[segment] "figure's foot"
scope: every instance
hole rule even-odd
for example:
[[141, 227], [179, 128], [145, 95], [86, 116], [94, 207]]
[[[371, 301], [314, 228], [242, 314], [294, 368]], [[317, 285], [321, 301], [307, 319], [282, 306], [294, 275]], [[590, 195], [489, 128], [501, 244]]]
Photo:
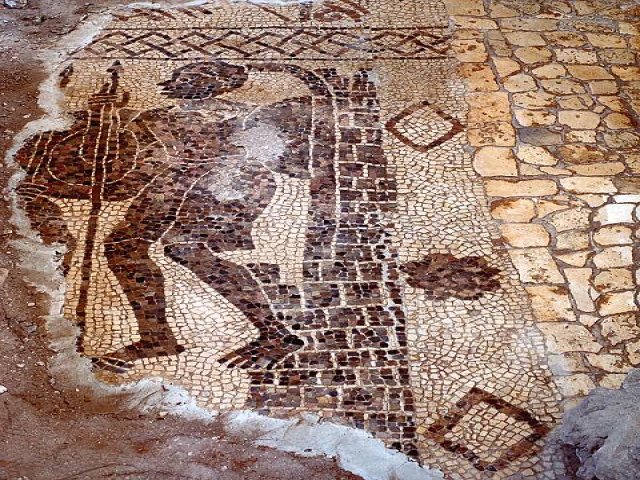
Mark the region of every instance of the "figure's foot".
[[111, 371], [115, 373], [125, 373], [134, 366], [133, 362], [140, 359], [147, 358], [154, 358], [175, 355], [177, 355], [185, 351], [185, 347], [175, 342], [166, 342], [161, 345], [156, 345], [147, 341], [142, 340], [128, 345], [108, 354], [98, 357], [90, 357], [95, 368]]
[[297, 336], [291, 334], [287, 334], [282, 336], [272, 337], [262, 336], [246, 345], [219, 359], [219, 363], [226, 364], [228, 368], [234, 368], [251, 369], [255, 368], [262, 369], [270, 369], [287, 356], [292, 353], [298, 350], [304, 346], [304, 342]]

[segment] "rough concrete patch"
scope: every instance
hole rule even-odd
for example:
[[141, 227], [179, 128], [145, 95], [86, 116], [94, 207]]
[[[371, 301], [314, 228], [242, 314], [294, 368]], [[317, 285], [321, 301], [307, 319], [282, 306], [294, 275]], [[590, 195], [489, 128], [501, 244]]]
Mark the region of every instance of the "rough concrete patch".
[[341, 468], [361, 476], [367, 480], [429, 480], [444, 479], [443, 474], [439, 471], [421, 467], [416, 463], [409, 460], [405, 455], [386, 448], [382, 442], [373, 438], [365, 431], [322, 421], [316, 415], [306, 414], [295, 420], [284, 420], [265, 417], [252, 412], [241, 412], [228, 415], [227, 430], [232, 435], [253, 437], [254, 443], [306, 456], [324, 455], [336, 459]]
[[576, 478], [583, 480], [637, 480], [640, 474], [640, 405], [637, 401], [640, 397], [640, 368], [630, 372], [619, 390], [600, 388], [594, 390], [576, 407], [566, 414], [561, 425], [554, 434], [556, 441], [574, 452], [580, 465], [576, 473]]

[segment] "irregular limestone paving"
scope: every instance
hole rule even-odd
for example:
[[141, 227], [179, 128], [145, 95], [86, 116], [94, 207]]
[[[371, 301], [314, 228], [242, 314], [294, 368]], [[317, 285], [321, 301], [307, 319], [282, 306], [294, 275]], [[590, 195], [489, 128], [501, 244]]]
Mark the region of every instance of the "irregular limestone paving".
[[92, 360], [96, 378], [115, 385], [157, 376], [185, 388], [202, 407], [216, 411], [248, 409], [277, 417], [308, 412], [370, 432], [390, 446], [456, 479], [561, 478], [553, 453], [542, 447], [565, 407], [596, 385], [613, 386], [640, 360], [636, 277], [638, 204], [637, 65], [638, 31], [623, 8], [600, 2], [500, 2], [416, 0], [326, 0], [306, 3], [213, 2], [178, 8], [122, 8], [89, 45], [74, 54], [58, 79], [71, 120], [66, 128], [35, 135], [15, 155], [26, 176], [18, 189], [19, 204], [45, 243], [67, 246], [61, 265], [66, 281], [65, 316], [81, 328], [76, 350]]

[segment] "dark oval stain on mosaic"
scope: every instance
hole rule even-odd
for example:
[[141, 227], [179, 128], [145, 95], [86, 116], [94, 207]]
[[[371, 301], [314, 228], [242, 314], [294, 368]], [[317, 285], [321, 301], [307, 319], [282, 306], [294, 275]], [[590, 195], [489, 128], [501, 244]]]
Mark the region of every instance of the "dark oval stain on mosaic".
[[484, 293], [496, 291], [500, 288], [500, 283], [496, 277], [500, 272], [500, 270], [489, 266], [484, 258], [476, 256], [470, 256], [458, 258], [450, 254], [433, 253], [426, 256], [420, 261], [406, 263], [401, 268], [407, 275], [407, 282], [410, 286], [424, 290], [428, 299], [443, 299], [454, 297], [466, 300], [479, 299]]

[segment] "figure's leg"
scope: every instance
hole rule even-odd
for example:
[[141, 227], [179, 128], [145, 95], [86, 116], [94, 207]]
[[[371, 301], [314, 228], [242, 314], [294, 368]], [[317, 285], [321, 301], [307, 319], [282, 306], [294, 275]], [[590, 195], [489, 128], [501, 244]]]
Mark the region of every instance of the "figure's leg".
[[160, 269], [149, 256], [150, 240], [136, 239], [112, 241], [116, 238], [122, 238], [117, 231], [104, 244], [105, 254], [110, 268], [117, 278], [133, 309], [138, 324], [140, 340], [105, 356], [106, 359], [116, 360], [115, 364], [120, 364], [117, 360], [128, 362], [143, 358], [173, 355], [183, 352], [185, 348], [179, 345], [167, 322], [165, 308], [164, 278]]
[[244, 313], [260, 332], [258, 339], [220, 359], [220, 363], [227, 363], [229, 367], [250, 368], [271, 368], [286, 356], [302, 347], [304, 343], [301, 339], [291, 333], [284, 324], [275, 318], [259, 286], [245, 267], [216, 257], [207, 246], [201, 243], [193, 244], [174, 244], [165, 246], [165, 252], [167, 256], [190, 270], [200, 279], [209, 285]]

